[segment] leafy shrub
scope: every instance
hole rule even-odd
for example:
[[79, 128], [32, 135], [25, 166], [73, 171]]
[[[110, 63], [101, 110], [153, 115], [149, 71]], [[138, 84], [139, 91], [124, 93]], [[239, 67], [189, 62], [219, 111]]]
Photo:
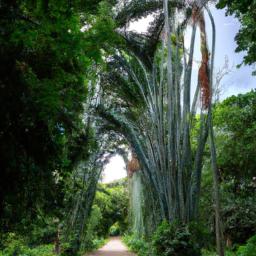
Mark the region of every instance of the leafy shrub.
[[[218, 256], [216, 252], [212, 251], [210, 251], [203, 249], [202, 252], [202, 256]], [[234, 252], [230, 251], [225, 251], [225, 256], [236, 256], [236, 254]]]
[[189, 227], [177, 222], [171, 224], [166, 221], [164, 221], [158, 228], [153, 236], [153, 248], [156, 256], [162, 256], [201, 256], [200, 248], [199, 244], [195, 240], [191, 231]]
[[30, 249], [31, 255], [32, 256], [55, 256], [55, 254], [53, 252], [53, 245], [49, 244], [51, 245], [42, 245], [32, 249]]
[[93, 247], [96, 249], [100, 248], [105, 244], [107, 240], [102, 238], [97, 238], [93, 240]]
[[98, 226], [102, 218], [102, 214], [100, 209], [97, 205], [93, 205], [91, 214], [87, 224], [85, 239], [83, 240], [81, 248], [84, 251], [90, 251], [94, 249], [96, 249], [94, 244], [93, 241], [96, 237], [97, 239], [97, 234]]
[[215, 237], [213, 237], [211, 232], [209, 229], [204, 223], [200, 222], [190, 222], [188, 226], [188, 228], [192, 236], [191, 238], [193, 243], [197, 244], [200, 248], [210, 249], [215, 242]]
[[216, 252], [210, 251], [203, 249], [202, 252], [202, 256], [217, 256]]
[[128, 202], [128, 194], [126, 190], [126, 184], [127, 180], [125, 179], [116, 182], [106, 184], [102, 184], [98, 185], [100, 189], [97, 191], [94, 203], [96, 205], [100, 208], [102, 216], [99, 223], [97, 227], [97, 235], [101, 237], [105, 237], [109, 235], [110, 227], [117, 222], [119, 223], [120, 233], [124, 233], [127, 229], [127, 222], [128, 208], [127, 210]]
[[24, 242], [13, 233], [8, 233], [10, 234], [7, 234], [6, 238], [3, 244], [4, 245], [4, 249], [2, 252], [3, 255], [8, 256], [15, 256], [27, 254], [28, 250], [28, 249], [24, 244]]
[[32, 225], [31, 226], [31, 235], [29, 235], [29, 244], [32, 245], [36, 246], [37, 245], [51, 243], [55, 240], [56, 236], [57, 226], [56, 228], [56, 223], [54, 223], [51, 219], [46, 217], [44, 223], [36, 223]]
[[255, 256], [256, 254], [256, 235], [254, 235], [254, 236], [250, 238], [247, 242], [245, 246], [240, 246], [237, 253], [237, 256]]
[[3, 251], [0, 252], [0, 256], [49, 256], [54, 256], [53, 249], [53, 245], [43, 245], [33, 248], [29, 248], [20, 237], [18, 237], [13, 233], [9, 233], [6, 238], [4, 242], [4, 247]]
[[120, 227], [118, 222], [115, 223], [115, 224], [110, 227], [110, 231], [109, 232], [110, 236], [116, 236], [120, 235], [121, 231], [120, 232]]
[[255, 197], [251, 196], [241, 197], [235, 196], [237, 197], [230, 197], [225, 203], [225, 207], [224, 205], [223, 210], [224, 230], [226, 235], [231, 239], [233, 243], [242, 244], [256, 232], [256, 210]]
[[133, 235], [125, 235], [123, 239], [124, 243], [127, 245], [130, 250], [136, 253], [137, 253], [138, 256], [153, 256], [152, 252], [152, 248], [151, 244], [140, 238], [135, 234]]

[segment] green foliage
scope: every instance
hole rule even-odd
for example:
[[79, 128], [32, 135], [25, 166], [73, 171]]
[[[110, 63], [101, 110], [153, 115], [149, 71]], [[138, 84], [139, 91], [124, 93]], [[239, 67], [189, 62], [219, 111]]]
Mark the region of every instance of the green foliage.
[[90, 218], [89, 218], [86, 230], [86, 236], [83, 243], [84, 243], [83, 249], [86, 251], [88, 251], [96, 248], [98, 247], [94, 247], [98, 245], [98, 238], [95, 244], [93, 239], [97, 238], [97, 233], [99, 224], [102, 218], [102, 214], [100, 209], [97, 205], [93, 205], [91, 212]]
[[[202, 256], [219, 256], [215, 253], [217, 252], [205, 250], [203, 248], [202, 252]], [[225, 251], [225, 255], [228, 256], [237, 256], [234, 252], [230, 251]]]
[[[1, 64], [4, 68], [0, 73], [1, 85], [1, 102], [6, 107], [0, 109], [2, 120], [0, 128], [1, 134], [1, 180], [0, 213], [1, 219], [6, 218], [12, 221], [2, 224], [11, 228], [23, 218], [35, 220], [37, 208], [47, 211], [61, 204], [64, 184], [63, 180], [67, 173], [71, 169], [75, 159], [71, 145], [76, 144], [76, 138], [84, 136], [83, 125], [81, 117], [83, 110], [83, 103], [86, 99], [87, 93], [87, 86], [85, 82], [84, 69], [89, 67], [88, 59], [82, 50], [84, 36], [80, 29], [80, 24], [78, 12], [70, 15], [66, 12], [68, 7], [65, 3], [61, 8], [52, 1], [48, 1], [50, 6], [49, 13], [40, 5], [40, 1], [34, 1], [35, 6], [31, 5], [31, 1], [24, 1], [12, 7], [12, 3], [1, 5], [1, 11], [6, 10], [6, 16], [0, 20], [1, 26], [5, 23], [5, 28], [0, 38], [1, 44]], [[14, 16], [16, 11], [37, 23], [33, 25], [28, 21], [21, 19], [18, 15]], [[56, 181], [54, 172], [60, 178]], [[81, 151], [85, 149], [80, 146]]]
[[114, 225], [118, 223], [118, 227], [121, 234], [125, 232], [127, 228], [128, 202], [128, 197], [127, 184], [125, 179], [125, 182], [118, 183], [100, 184], [98, 186], [98, 190], [96, 194], [95, 202], [94, 202], [96, 206], [100, 209], [102, 217], [99, 224], [97, 228], [97, 232], [98, 236], [102, 236], [104, 237], [108, 235], [111, 230], [110, 229]]
[[238, 244], [244, 243], [250, 236], [256, 232], [256, 214], [255, 195], [249, 195], [245, 196], [235, 195], [229, 192], [225, 191], [224, 196], [222, 213], [223, 217], [224, 225], [224, 231], [226, 235], [233, 243]]
[[201, 255], [200, 249], [204, 246], [206, 248], [209, 244], [208, 237], [209, 239], [209, 233], [205, 230], [200, 223], [191, 223], [187, 226], [177, 222], [171, 224], [166, 221], [164, 221], [157, 229], [153, 235], [152, 238], [147, 241], [135, 234], [131, 235], [127, 235], [124, 237], [124, 241], [131, 250], [135, 252], [140, 256], [166, 256], [170, 255], [171, 256], [180, 255], [197, 256]]
[[102, 238], [94, 238], [93, 241], [93, 248], [96, 249], [103, 247], [104, 245], [107, 241], [106, 239]]
[[[244, 243], [250, 236], [256, 232], [255, 227], [256, 224], [255, 219], [256, 210], [255, 205], [255, 195], [250, 193], [250, 190], [241, 190], [240, 193], [234, 193], [234, 186], [233, 182], [229, 180], [225, 180], [225, 183], [221, 183], [222, 206], [221, 215], [222, 213], [223, 228], [225, 240], [229, 240], [230, 246], [234, 245]], [[200, 221], [204, 223], [208, 228], [208, 230], [211, 234], [208, 238], [209, 243], [213, 245], [214, 243], [214, 212], [212, 196], [212, 184], [210, 180], [211, 178], [211, 174], [210, 170], [204, 170], [200, 204]]]
[[56, 254], [53, 253], [53, 249], [54, 249], [52, 244], [48, 245], [42, 245], [35, 248], [31, 249], [31, 256], [52, 256]]
[[188, 224], [188, 228], [192, 235], [192, 238], [193, 242], [199, 246], [199, 248], [210, 248], [212, 245], [214, 240], [211, 233], [209, 227], [206, 225], [208, 224], [201, 221], [193, 221], [195, 222], [191, 222]]
[[216, 7], [221, 8], [227, 8], [226, 14], [229, 15], [235, 14], [241, 23], [241, 27], [235, 38], [238, 46], [236, 50], [237, 52], [246, 51], [247, 53], [244, 58], [244, 63], [250, 65], [256, 63], [256, 40], [255, 36], [256, 32], [255, 23], [255, 18], [256, 2], [251, 0], [243, 0], [245, 1], [237, 0], [220, 0]]
[[110, 236], [119, 236], [120, 234], [120, 227], [118, 222], [115, 223], [110, 227], [109, 232]]
[[193, 227], [186, 226], [180, 223], [176, 222], [170, 224], [165, 220], [158, 228], [155, 233], [153, 237], [153, 242], [152, 242], [154, 250], [156, 255], [161, 256], [174, 256], [178, 255], [191, 256], [197, 256], [201, 255], [200, 248], [198, 242], [194, 236], [192, 232]]
[[56, 237], [56, 233], [57, 227], [55, 220], [55, 219], [45, 216], [45, 218], [42, 222], [42, 220], [37, 220], [32, 223], [29, 223], [29, 221], [25, 219], [23, 223], [24, 227], [24, 231], [27, 231], [30, 236], [26, 239], [29, 245], [38, 245], [43, 244], [52, 243]]
[[[234, 180], [230, 180], [226, 179], [225, 182], [222, 182], [220, 187], [221, 189], [222, 200], [221, 201], [222, 209], [221, 211], [223, 224], [223, 228], [225, 240], [229, 240], [229, 242], [232, 247], [237, 244], [241, 244], [245, 242], [250, 236], [256, 232], [255, 228], [256, 222], [255, 194], [251, 192], [251, 188], [249, 189], [243, 182], [240, 186], [239, 192], [234, 189]], [[212, 192], [211, 171], [206, 166], [203, 173], [201, 196], [200, 203], [200, 221], [206, 225], [210, 233], [208, 236], [208, 241], [210, 245], [214, 243], [214, 212], [212, 196]], [[207, 248], [212, 246], [203, 246]]]
[[246, 176], [251, 178], [256, 175], [255, 169], [256, 161], [254, 154], [256, 145], [255, 137], [256, 127], [256, 90], [243, 94], [230, 97], [216, 106], [214, 113], [214, 124], [217, 129], [218, 159], [218, 164], [223, 176], [228, 176], [235, 177], [239, 179]]
[[203, 249], [202, 252], [202, 256], [217, 256], [216, 252], [214, 252]]
[[[112, 45], [120, 42], [116, 33], [111, 10], [115, 1], [97, 1], [89, 0], [59, 1], [25, 0], [23, 1], [1, 1], [0, 8], [0, 25], [1, 29], [0, 42], [1, 46], [0, 53], [1, 64], [0, 75], [0, 98], [1, 104], [0, 113], [1, 117], [0, 130], [0, 165], [1, 169], [0, 186], [0, 225], [1, 233], [15, 232], [24, 238], [24, 245], [35, 246], [42, 244], [52, 243], [56, 239], [57, 225], [63, 226], [73, 206], [73, 200], [81, 191], [82, 184], [86, 183], [90, 189], [90, 197], [94, 194], [99, 173], [95, 171], [90, 177], [88, 167], [82, 175], [91, 179], [73, 185], [72, 179], [77, 167], [81, 163], [88, 165], [89, 159], [99, 150], [95, 132], [88, 117], [91, 98], [95, 93], [95, 86], [99, 66], [104, 69], [103, 60], [111, 51]], [[96, 217], [100, 219], [95, 210], [89, 226], [88, 239], [94, 238]], [[92, 206], [88, 203], [88, 215]], [[90, 199], [86, 198], [86, 203], [94, 200]], [[86, 225], [82, 225], [85, 234]]]
[[131, 235], [125, 235], [123, 238], [124, 243], [127, 245], [130, 250], [134, 252], [139, 256], [153, 256], [152, 247], [152, 246], [148, 241], [147, 243], [144, 239], [140, 238], [135, 234]]
[[256, 251], [256, 235], [252, 237], [247, 241], [246, 245], [242, 246], [240, 246], [237, 252], [237, 256], [254, 256]]
[[[228, 98], [214, 107], [214, 125], [216, 137], [217, 155], [222, 202], [222, 216], [224, 231], [224, 237], [230, 246], [234, 247], [238, 244], [243, 243], [256, 232], [255, 227], [256, 210], [255, 205], [255, 182], [253, 177], [256, 175], [254, 166], [256, 164], [254, 155], [255, 153], [255, 139], [256, 111], [255, 107], [256, 99], [256, 92], [252, 91], [242, 95], [234, 96]], [[210, 159], [206, 151], [205, 162], [203, 172], [200, 206], [200, 220], [207, 225], [209, 230], [212, 234], [210, 241], [214, 245], [214, 212], [212, 196], [212, 174], [210, 170]]]
[[[56, 238], [57, 230], [71, 214], [73, 231], [62, 248], [67, 255], [75, 255], [83, 242], [82, 250], [90, 250], [98, 247], [104, 243], [103, 236], [123, 234], [127, 227], [127, 215], [128, 195], [125, 182], [105, 185], [100, 184], [94, 200], [99, 170], [95, 166], [90, 169], [88, 159], [98, 152], [97, 131], [89, 120], [92, 115], [87, 105], [91, 105], [90, 99], [94, 96], [98, 73], [106, 70], [101, 79], [104, 93], [110, 95], [111, 101], [107, 98], [107, 104], [125, 114], [120, 122], [113, 117], [108, 128], [112, 129], [116, 121], [118, 133], [121, 129], [128, 130], [126, 137], [137, 138], [133, 135], [141, 129], [133, 129], [133, 121], [146, 117], [142, 93], [127, 71], [131, 65], [143, 88], [147, 83], [147, 78], [135, 57], [120, 50], [115, 58], [124, 54], [124, 59], [112, 61], [108, 54], [115, 55], [119, 46], [126, 47], [116, 32], [116, 25], [112, 18], [112, 6], [116, 1], [87, 0], [61, 1], [24, 0], [26, 1], [3, 1], [0, 5], [0, 65], [0, 99], [1, 103], [0, 142], [0, 219], [2, 256], [53, 256], [53, 242]], [[248, 191], [255, 191], [253, 178], [255, 174], [256, 91], [247, 94], [229, 98], [215, 108], [215, 125], [218, 132], [218, 161], [221, 171], [221, 177], [227, 182], [221, 186], [225, 194], [223, 214], [225, 222], [225, 234], [229, 235], [234, 242], [241, 242], [248, 238], [255, 230], [256, 211], [254, 197], [248, 197]], [[192, 223], [188, 226], [178, 223], [163, 222], [154, 234], [152, 244], [134, 236], [126, 236], [125, 240], [129, 247], [141, 256], [159, 255], [200, 255], [200, 247], [207, 247], [211, 237], [198, 223]], [[230, 13], [235, 13], [242, 23], [242, 27], [237, 37], [238, 51], [248, 50], [244, 62], [250, 64], [255, 63], [255, 41], [253, 37], [256, 28], [252, 25], [255, 3], [248, 1], [242, 5], [236, 1], [222, 0], [219, 4], [220, 8], [227, 5]], [[124, 24], [130, 19], [144, 16], [162, 7], [162, 3], [151, 1], [132, 1], [124, 11], [116, 17], [119, 24]], [[255, 238], [249, 240], [247, 245], [239, 249], [240, 255], [247, 255], [255, 246]], [[207, 193], [203, 200], [206, 207], [205, 216], [210, 216], [212, 202]], [[146, 135], [151, 120], [146, 118], [142, 124]], [[148, 218], [148, 226], [158, 225]], [[84, 167], [80, 172], [75, 170], [82, 163]], [[207, 188], [210, 184], [208, 175], [205, 181]], [[173, 37], [172, 43], [177, 45], [177, 37]], [[139, 143], [134, 143], [134, 149], [141, 147]], [[142, 88], [147, 95], [150, 89]], [[193, 151], [197, 144], [192, 140]], [[106, 67], [105, 59], [111, 60]], [[147, 214], [148, 209], [144, 209], [143, 216]], [[75, 208], [73, 201], [80, 203]], [[156, 216], [159, 212], [152, 208]], [[204, 218], [207, 224], [212, 222]], [[191, 132], [198, 133], [198, 128]], [[130, 13], [129, 7], [135, 12]]]
[[[68, 242], [68, 246], [66, 247], [65, 252], [68, 255], [74, 255], [77, 253], [84, 253], [96, 249], [104, 243], [104, 238], [108, 237], [111, 226], [117, 223], [115, 226], [119, 234], [123, 233], [126, 229], [128, 200], [126, 188], [126, 179], [116, 182], [106, 184], [97, 183], [97, 179], [94, 180], [92, 188], [90, 186], [91, 181], [77, 178], [79, 171], [75, 176], [75, 185], [78, 186], [78, 200], [74, 202], [76, 205], [75, 212], [71, 216], [70, 221], [66, 225], [65, 233], [63, 231], [63, 238]], [[94, 175], [95, 170], [91, 170], [91, 175]], [[70, 222], [74, 226], [70, 229]], [[83, 200], [80, 195], [85, 195]]]
[[42, 245], [37, 247], [31, 248], [25, 245], [25, 244], [24, 240], [19, 237], [18, 237], [13, 233], [9, 233], [7, 237], [4, 242], [4, 250], [0, 251], [0, 255], [9, 256], [15, 256], [13, 255], [22, 256], [54, 256], [53, 249], [53, 245]]
[[253, 180], [256, 174], [255, 169], [255, 149], [256, 145], [255, 141], [256, 123], [256, 90], [244, 94], [230, 97], [216, 106], [214, 123], [216, 128], [217, 133], [218, 163], [221, 177], [224, 181], [222, 185], [223, 197], [223, 208], [224, 230], [227, 237], [234, 243], [244, 243], [252, 234], [256, 232], [255, 227], [256, 210], [255, 205], [255, 183]]

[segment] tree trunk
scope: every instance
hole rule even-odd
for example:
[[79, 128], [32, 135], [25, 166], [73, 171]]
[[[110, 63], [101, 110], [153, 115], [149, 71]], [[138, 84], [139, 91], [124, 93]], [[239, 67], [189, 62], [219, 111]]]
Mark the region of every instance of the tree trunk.
[[55, 246], [54, 250], [55, 254], [59, 255], [61, 253], [60, 238], [60, 228], [58, 225], [57, 232], [55, 242]]
[[210, 117], [209, 137], [210, 141], [211, 161], [212, 168], [213, 174], [213, 185], [214, 201], [215, 215], [216, 235], [217, 251], [220, 256], [224, 256], [225, 252], [224, 253], [223, 239], [220, 209], [220, 199], [219, 186], [218, 173], [216, 155], [216, 150], [214, 140], [214, 135], [212, 123], [212, 117]]
[[211, 97], [209, 109], [209, 135], [210, 143], [211, 159], [211, 163], [213, 174], [213, 187], [215, 207], [215, 217], [216, 233], [216, 237], [217, 251], [220, 256], [224, 256], [225, 255], [223, 239], [222, 226], [221, 222], [220, 205], [220, 199], [219, 184], [218, 175], [217, 162], [216, 149], [214, 139], [214, 133], [212, 119], [212, 108], [213, 80], [213, 72], [214, 62], [215, 48], [216, 34], [216, 30], [214, 20], [210, 11], [208, 8], [206, 8], [207, 12], [208, 12], [212, 27], [213, 38], [212, 41], [212, 58], [211, 62], [210, 83], [210, 97]]

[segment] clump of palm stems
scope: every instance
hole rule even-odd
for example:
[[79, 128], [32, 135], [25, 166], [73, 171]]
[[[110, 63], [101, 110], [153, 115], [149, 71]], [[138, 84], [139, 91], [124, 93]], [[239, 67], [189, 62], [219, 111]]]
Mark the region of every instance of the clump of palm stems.
[[[120, 29], [120, 33], [125, 39], [126, 47], [118, 49], [109, 61], [109, 72], [104, 78], [101, 86], [105, 92], [111, 90], [110, 94], [106, 94], [107, 99], [111, 94], [115, 102], [115, 107], [102, 103], [100, 110], [101, 116], [115, 124], [113, 128], [125, 136], [139, 159], [143, 187], [152, 194], [150, 204], [157, 205], [151, 209], [159, 209], [161, 220], [166, 219], [170, 221], [178, 220], [187, 223], [197, 218], [200, 193], [203, 156], [206, 143], [210, 131], [211, 152], [215, 181], [216, 221], [218, 241], [221, 233], [219, 217], [218, 192], [216, 176], [216, 160], [211, 118], [212, 81], [214, 58], [215, 32], [213, 28], [212, 49], [211, 55], [208, 48], [204, 12], [205, 8], [209, 14], [214, 29], [214, 22], [210, 12], [206, 7], [207, 1], [173, 1], [163, 0], [159, 6], [160, 1], [147, 1], [142, 10], [143, 1], [132, 1], [121, 10], [122, 15], [127, 14], [126, 21], [156, 12], [155, 20], [146, 34], [141, 35], [135, 32], [130, 32]], [[198, 73], [198, 79], [197, 88], [192, 96], [192, 78], [193, 59], [196, 34], [198, 29], [200, 33], [201, 64]], [[184, 45], [185, 32], [190, 26], [191, 32], [190, 45], [188, 51]], [[123, 28], [125, 27], [125, 18], [119, 14], [117, 18]], [[222, 256], [221, 244], [218, 242], [219, 251]], [[199, 123], [199, 129], [194, 126]], [[197, 109], [197, 107], [200, 98], [200, 103]]]

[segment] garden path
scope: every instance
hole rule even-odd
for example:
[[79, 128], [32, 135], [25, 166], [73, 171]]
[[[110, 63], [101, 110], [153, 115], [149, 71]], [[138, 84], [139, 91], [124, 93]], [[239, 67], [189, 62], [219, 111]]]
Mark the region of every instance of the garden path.
[[127, 247], [124, 245], [120, 238], [121, 237], [113, 237], [115, 238], [111, 238], [107, 244], [105, 246], [98, 250], [93, 253], [92, 253], [87, 256], [136, 256], [136, 255], [128, 251]]

